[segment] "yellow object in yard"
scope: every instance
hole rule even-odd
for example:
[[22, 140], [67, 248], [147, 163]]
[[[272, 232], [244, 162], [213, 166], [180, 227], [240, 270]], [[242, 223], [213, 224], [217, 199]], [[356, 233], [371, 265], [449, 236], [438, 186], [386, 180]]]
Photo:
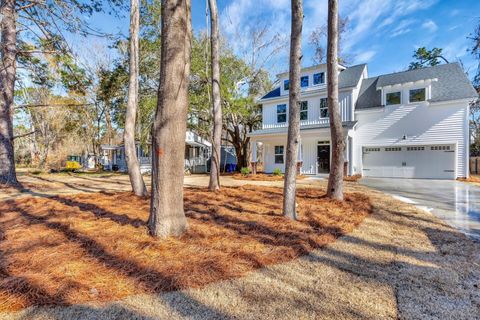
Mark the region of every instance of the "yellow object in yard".
[[66, 169], [73, 170], [79, 169], [82, 168], [82, 167], [79, 162], [75, 161], [66, 161]]

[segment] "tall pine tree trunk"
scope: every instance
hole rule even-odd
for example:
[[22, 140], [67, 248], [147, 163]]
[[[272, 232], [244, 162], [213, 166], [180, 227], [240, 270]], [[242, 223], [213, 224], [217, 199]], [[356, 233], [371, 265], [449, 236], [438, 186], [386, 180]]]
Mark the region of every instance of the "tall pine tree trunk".
[[16, 67], [16, 23], [15, 0], [1, 0], [0, 5], [1, 32], [0, 55], [1, 60], [0, 71], [0, 184], [16, 186], [18, 183], [16, 176], [14, 157], [13, 134], [13, 107]]
[[219, 54], [219, 34], [218, 17], [217, 4], [216, 0], [209, 0], [209, 4], [211, 21], [211, 66], [212, 88], [213, 117], [214, 123], [213, 130], [212, 157], [209, 186], [210, 191], [220, 190], [220, 172], [221, 150], [222, 118], [220, 90], [220, 77]]
[[328, 0], [328, 33], [327, 56], [327, 77], [328, 99], [328, 106], [330, 122], [332, 151], [332, 157], [331, 168], [328, 182], [327, 193], [327, 197], [338, 200], [343, 200], [343, 175], [345, 142], [344, 138], [338, 98], [338, 0]]
[[302, 55], [301, 50], [301, 42], [303, 18], [303, 7], [302, 0], [291, 0], [292, 11], [291, 34], [289, 80], [290, 84], [289, 93], [289, 109], [288, 130], [286, 154], [284, 189], [283, 209], [283, 213], [287, 218], [296, 219], [296, 177], [297, 171], [298, 149], [300, 141], [300, 87], [301, 59]]
[[139, 5], [139, 0], [130, 0], [130, 34], [129, 47], [130, 51], [129, 62], [129, 83], [128, 98], [125, 122], [124, 138], [125, 156], [132, 190], [136, 196], [147, 196], [147, 191], [141, 173], [135, 143], [135, 125], [137, 112], [139, 85], [138, 81], [139, 63], [139, 22], [140, 18]]
[[184, 212], [183, 191], [185, 143], [188, 102], [188, 87], [190, 71], [191, 43], [191, 5], [190, 0], [163, 0], [161, 10], [161, 35], [161, 69], [158, 93], [158, 100], [153, 129], [153, 152], [151, 206], [148, 224], [151, 234], [158, 237], [179, 236], [186, 230], [187, 224]]

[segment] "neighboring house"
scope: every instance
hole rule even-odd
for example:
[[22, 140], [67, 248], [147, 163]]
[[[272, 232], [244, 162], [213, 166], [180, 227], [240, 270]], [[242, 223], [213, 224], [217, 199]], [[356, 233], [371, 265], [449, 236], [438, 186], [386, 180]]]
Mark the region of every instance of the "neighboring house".
[[[426, 68], [383, 75], [369, 78], [366, 64], [347, 67], [339, 66], [339, 102], [346, 143], [345, 156], [345, 170], [348, 175], [359, 174], [370, 177], [388, 177], [452, 179], [469, 176], [469, 103], [477, 94], [458, 62]], [[298, 161], [302, 174], [313, 174], [328, 173], [330, 169], [331, 149], [326, 80], [326, 64], [303, 69], [301, 75], [301, 138]], [[256, 162], [257, 146], [263, 146], [263, 154], [264, 170], [271, 173], [276, 167], [284, 171], [288, 120], [288, 73], [278, 74], [280, 85], [259, 100], [263, 108], [263, 120], [262, 129], [251, 132], [253, 162]]]
[[[203, 173], [207, 172], [207, 164], [211, 155], [211, 144], [207, 141], [191, 131], [187, 131], [186, 136], [185, 161], [184, 159], [185, 170], [191, 173]], [[127, 168], [125, 156], [124, 145], [101, 145], [101, 153], [100, 162], [104, 167], [105, 170], [110, 170], [126, 172]], [[139, 160], [141, 172], [146, 173], [151, 172], [151, 157], [150, 152], [151, 146], [143, 146], [139, 143], [136, 143], [137, 151], [137, 156]]]

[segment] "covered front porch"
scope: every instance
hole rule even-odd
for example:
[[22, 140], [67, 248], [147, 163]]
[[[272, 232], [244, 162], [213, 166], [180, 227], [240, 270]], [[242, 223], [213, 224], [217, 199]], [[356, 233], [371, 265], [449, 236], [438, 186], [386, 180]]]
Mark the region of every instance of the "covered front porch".
[[[320, 175], [330, 173], [330, 168], [332, 153], [330, 133], [330, 128], [317, 128], [308, 130], [301, 130], [300, 135], [300, 141], [298, 153], [298, 170], [300, 174], [311, 175]], [[284, 174], [285, 170], [287, 136], [287, 132], [276, 132], [274, 133], [268, 133], [251, 135], [252, 155], [251, 161], [253, 169], [262, 167], [262, 163], [264, 173], [271, 173], [280, 169]], [[352, 175], [353, 171], [353, 129], [345, 128], [344, 133], [346, 144], [344, 156], [345, 160], [345, 175]]]

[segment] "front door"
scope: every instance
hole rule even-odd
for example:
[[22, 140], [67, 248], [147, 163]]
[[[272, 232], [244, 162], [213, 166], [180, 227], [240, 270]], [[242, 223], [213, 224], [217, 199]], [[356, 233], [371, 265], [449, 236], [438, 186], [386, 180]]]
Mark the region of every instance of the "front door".
[[329, 173], [330, 169], [330, 146], [328, 145], [318, 145], [317, 148], [317, 155], [318, 173]]

